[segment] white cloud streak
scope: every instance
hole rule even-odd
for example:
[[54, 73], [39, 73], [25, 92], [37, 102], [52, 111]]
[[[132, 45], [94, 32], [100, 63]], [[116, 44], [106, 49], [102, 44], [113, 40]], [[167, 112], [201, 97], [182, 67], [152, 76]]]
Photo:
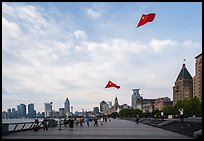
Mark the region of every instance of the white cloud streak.
[[102, 15], [100, 13], [95, 11], [95, 10], [88, 8], [87, 11], [87, 15], [93, 18], [98, 18]]

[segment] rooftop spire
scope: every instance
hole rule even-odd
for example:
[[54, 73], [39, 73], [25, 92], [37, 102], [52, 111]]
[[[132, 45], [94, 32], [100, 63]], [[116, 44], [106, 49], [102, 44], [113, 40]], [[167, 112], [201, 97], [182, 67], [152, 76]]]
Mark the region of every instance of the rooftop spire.
[[[188, 71], [185, 66], [185, 63], [183, 63], [182, 66], [182, 68], [176, 80], [176, 81], [179, 80], [188, 79], [192, 79], [192, 77]], [[186, 60], [185, 58], [184, 61]]]

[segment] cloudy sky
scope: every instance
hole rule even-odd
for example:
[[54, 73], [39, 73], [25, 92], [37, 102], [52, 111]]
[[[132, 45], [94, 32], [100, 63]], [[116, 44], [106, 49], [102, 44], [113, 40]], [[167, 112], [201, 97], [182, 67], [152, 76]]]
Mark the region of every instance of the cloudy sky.
[[[67, 96], [74, 111], [91, 110], [103, 100], [108, 101], [114, 101], [115, 96], [117, 96], [120, 104], [126, 104], [131, 105], [131, 101], [132, 89], [139, 88], [143, 98], [155, 98], [167, 96], [173, 99], [173, 85], [181, 69], [184, 58], [186, 67], [193, 77], [195, 74], [195, 57], [202, 52], [202, 3], [194, 2], [169, 3], [165, 2], [141, 2], [115, 3], [111, 2], [103, 3], [95, 2], [73, 3], [69, 2], [65, 3], [53, 3], [49, 2], [45, 3], [19, 3], [21, 2], [13, 3], [2, 3], [2, 111], [12, 108], [16, 108], [18, 104], [23, 103], [27, 105], [34, 102], [36, 111], [44, 112], [44, 103], [52, 101], [54, 111], [64, 106], [64, 102]], [[136, 29], [136, 27], [142, 14], [147, 14], [150, 13], [156, 13], [155, 20]], [[121, 86], [121, 89], [111, 88], [104, 88], [109, 80]]]

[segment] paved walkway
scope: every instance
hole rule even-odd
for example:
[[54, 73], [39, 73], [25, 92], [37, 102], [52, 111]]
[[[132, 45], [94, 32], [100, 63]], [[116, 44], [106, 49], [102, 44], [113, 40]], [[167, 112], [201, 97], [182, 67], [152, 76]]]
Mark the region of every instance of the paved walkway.
[[20, 132], [14, 133], [4, 136], [2, 136], [2, 139], [193, 139], [193, 138], [180, 134], [166, 130], [159, 128], [150, 126], [145, 124], [141, 124], [141, 122], [138, 126], [135, 122], [124, 120], [116, 119], [112, 119], [111, 123], [108, 121], [102, 125], [100, 125], [100, 121], [99, 120], [99, 125], [94, 127], [92, 122], [90, 122], [90, 126], [88, 128], [85, 122], [83, 123], [83, 127], [78, 126], [74, 126], [74, 127], [73, 131], [69, 131], [69, 127], [66, 127], [62, 126], [62, 130], [58, 130], [58, 127], [54, 127], [50, 128], [47, 130], [40, 129], [39, 131], [35, 132], [31, 130], [27, 131]]

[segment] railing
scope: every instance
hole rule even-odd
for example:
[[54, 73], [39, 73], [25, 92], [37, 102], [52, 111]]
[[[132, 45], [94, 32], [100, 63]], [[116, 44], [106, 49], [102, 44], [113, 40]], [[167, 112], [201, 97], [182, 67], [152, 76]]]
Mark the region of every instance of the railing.
[[[35, 124], [34, 120], [33, 122], [28, 122], [12, 123], [2, 123], [2, 135], [8, 135], [6, 134], [22, 131], [29, 130], [33, 130], [33, 128]], [[48, 127], [56, 127], [57, 125], [57, 121], [56, 121], [53, 119], [49, 119], [48, 122]], [[44, 121], [39, 121], [39, 128], [43, 128], [43, 124], [41, 123]]]
[[[22, 122], [20, 123], [2, 123], [2, 134], [5, 135], [9, 134], [10, 133], [22, 131], [28, 130], [32, 130], [34, 126], [35, 122]], [[43, 122], [39, 122], [39, 127], [42, 128], [43, 126], [41, 123]]]

